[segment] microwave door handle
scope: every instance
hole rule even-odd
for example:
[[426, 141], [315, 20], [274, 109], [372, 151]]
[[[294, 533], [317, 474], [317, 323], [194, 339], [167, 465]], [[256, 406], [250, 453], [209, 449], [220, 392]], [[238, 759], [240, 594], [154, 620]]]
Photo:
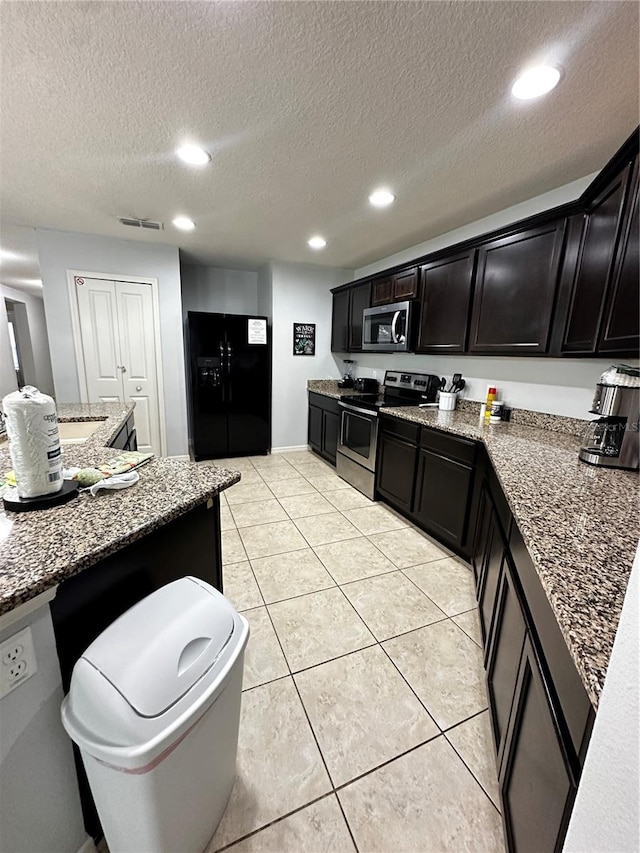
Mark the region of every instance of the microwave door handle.
[[391, 326], [391, 333], [392, 343], [396, 344], [399, 342], [398, 340], [396, 328], [401, 312], [398, 309], [394, 314]]

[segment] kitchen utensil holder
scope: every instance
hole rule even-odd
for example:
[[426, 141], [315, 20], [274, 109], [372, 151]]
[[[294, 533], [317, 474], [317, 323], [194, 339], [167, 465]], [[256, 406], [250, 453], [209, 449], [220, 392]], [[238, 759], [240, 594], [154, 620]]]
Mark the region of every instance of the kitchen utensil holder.
[[439, 400], [439, 410], [447, 411], [451, 411], [455, 410], [457, 401], [457, 392], [450, 392], [440, 391]]

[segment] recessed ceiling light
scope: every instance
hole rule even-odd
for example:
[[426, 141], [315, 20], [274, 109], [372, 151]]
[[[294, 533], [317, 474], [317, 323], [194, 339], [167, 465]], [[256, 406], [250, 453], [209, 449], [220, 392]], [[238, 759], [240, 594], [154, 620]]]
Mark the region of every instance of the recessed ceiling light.
[[395, 199], [395, 195], [387, 189], [378, 189], [370, 194], [369, 201], [372, 206], [381, 208], [389, 205], [393, 203]]
[[172, 220], [172, 224], [177, 228], [184, 231], [189, 231], [194, 230], [196, 226], [194, 222], [189, 218], [185, 216], [177, 216]]
[[530, 69], [523, 73], [513, 84], [511, 91], [514, 96], [519, 99], [532, 99], [543, 95], [551, 91], [558, 83], [561, 77], [561, 72], [558, 67], [547, 65], [541, 65]]
[[327, 243], [325, 239], [320, 236], [314, 236], [308, 240], [308, 245], [313, 249], [318, 250], [326, 247]]
[[211, 159], [211, 155], [203, 149], [193, 144], [187, 144], [176, 150], [177, 156], [186, 163], [190, 165], [206, 165]]

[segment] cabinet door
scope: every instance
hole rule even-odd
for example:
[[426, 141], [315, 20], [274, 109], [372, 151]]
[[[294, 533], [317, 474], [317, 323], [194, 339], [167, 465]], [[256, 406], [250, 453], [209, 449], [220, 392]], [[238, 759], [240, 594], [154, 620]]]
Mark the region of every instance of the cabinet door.
[[631, 165], [629, 164], [600, 194], [592, 203], [584, 216], [582, 236], [562, 346], [562, 352], [595, 353], [607, 286], [610, 280], [617, 238], [620, 228]]
[[598, 352], [633, 352], [637, 354], [640, 344], [639, 320], [640, 316], [640, 290], [639, 235], [640, 227], [638, 215], [639, 205], [638, 166], [636, 162], [635, 175], [632, 184], [629, 212], [616, 254], [616, 262], [613, 280], [608, 303], [606, 307], [605, 319], [598, 347]]
[[419, 455], [415, 500], [413, 512], [417, 520], [442, 540], [458, 548], [462, 548], [466, 539], [469, 510], [473, 479], [473, 469], [467, 466], [421, 448]]
[[500, 765], [504, 747], [526, 631], [525, 621], [513, 581], [508, 558], [504, 558], [502, 565], [492, 633], [489, 642], [489, 653], [487, 665], [487, 681], [496, 753]]
[[393, 283], [391, 277], [374, 281], [372, 285], [372, 293], [371, 302], [372, 306], [387, 304], [393, 302]]
[[421, 266], [422, 296], [418, 350], [440, 352], [464, 352], [466, 348], [468, 331], [475, 257], [475, 249], [468, 252]]
[[413, 498], [416, 462], [418, 451], [416, 446], [384, 432], [380, 435], [379, 444], [379, 453], [377, 465], [376, 490], [395, 506], [407, 513], [411, 511]]
[[499, 579], [505, 553], [505, 544], [498, 521], [498, 516], [491, 499], [487, 496], [486, 503], [486, 535], [481, 573], [479, 579], [479, 592], [478, 596], [481, 631], [485, 648], [488, 649]]
[[331, 352], [348, 352], [349, 336], [349, 322], [350, 318], [349, 311], [350, 303], [349, 290], [344, 290], [333, 294], [332, 327]]
[[565, 227], [565, 219], [548, 225], [529, 229], [485, 244], [478, 249], [478, 268], [473, 307], [469, 351], [491, 354], [506, 353], [517, 355], [532, 353], [545, 353], [547, 350]]
[[557, 851], [561, 849], [575, 793], [575, 787], [564, 759], [564, 755], [545, 687], [531, 643], [527, 638], [524, 647], [513, 706], [511, 724], [507, 735], [506, 752], [500, 771], [501, 793], [508, 848], [519, 853], [539, 853], [543, 851]]
[[368, 282], [353, 288], [350, 292], [350, 314], [349, 343], [349, 351], [362, 351], [363, 326], [363, 313], [364, 309], [370, 307], [371, 295], [371, 284]]
[[308, 444], [320, 452], [322, 448], [323, 410], [313, 405], [309, 405], [308, 422]]
[[417, 298], [418, 294], [419, 279], [417, 266], [406, 270], [402, 271], [393, 275], [393, 301], [400, 301]]
[[340, 418], [339, 414], [325, 409], [322, 414], [323, 418], [322, 447], [322, 455], [335, 466], [336, 459]]

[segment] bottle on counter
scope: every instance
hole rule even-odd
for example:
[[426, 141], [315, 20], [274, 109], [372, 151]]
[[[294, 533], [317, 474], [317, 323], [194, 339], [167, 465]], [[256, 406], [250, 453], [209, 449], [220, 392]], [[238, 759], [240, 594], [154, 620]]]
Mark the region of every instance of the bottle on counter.
[[492, 408], [492, 405], [497, 395], [497, 389], [493, 386], [489, 386], [486, 399], [485, 406], [484, 419], [487, 424], [490, 420]]
[[492, 403], [490, 415], [490, 423], [496, 423], [502, 420], [504, 405], [503, 401], [495, 399]]

